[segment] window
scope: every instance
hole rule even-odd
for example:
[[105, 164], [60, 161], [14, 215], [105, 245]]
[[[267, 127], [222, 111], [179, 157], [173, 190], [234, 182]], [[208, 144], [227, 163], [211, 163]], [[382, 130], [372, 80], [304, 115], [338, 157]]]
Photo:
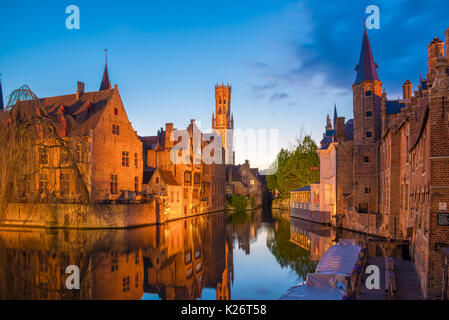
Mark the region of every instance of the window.
[[365, 156], [364, 158], [364, 162], [367, 163], [369, 163], [370, 159], [369, 160], [369, 156]]
[[118, 114], [118, 109], [116, 108], [114, 108], [114, 116], [117, 116]]
[[192, 260], [191, 252], [189, 251], [190, 252], [186, 252], [185, 255], [185, 264], [189, 264]]
[[371, 188], [367, 187], [365, 189], [365, 194], [370, 194], [371, 192]]
[[81, 162], [82, 161], [83, 151], [82, 153], [82, 148], [81, 144], [77, 144], [76, 147], [76, 158], [77, 162]]
[[191, 172], [187, 171], [184, 174], [184, 184], [187, 185], [191, 185]]
[[111, 252], [111, 272], [119, 271], [118, 270], [118, 253], [116, 252]]
[[129, 281], [129, 275], [128, 277], [124, 277], [123, 280], [123, 292], [128, 292], [130, 290]]
[[155, 182], [157, 184], [159, 184], [159, 177], [156, 177]]
[[358, 209], [360, 210], [357, 210], [361, 213], [367, 213], [368, 211], [368, 204], [366, 203], [359, 203], [359, 207]]
[[135, 168], [138, 168], [138, 155], [136, 152], [134, 155], [134, 162]]
[[185, 187], [183, 191], [184, 195], [184, 199], [188, 199], [188, 189], [186, 188]]
[[25, 176], [21, 181], [20, 179], [20, 183], [19, 187], [20, 189], [20, 193], [23, 197], [24, 196], [29, 193], [30, 193], [31, 189], [31, 181], [29, 176]]
[[48, 164], [49, 158], [47, 149], [45, 147], [41, 147], [40, 149], [39, 147], [39, 164], [43, 164], [44, 165]]
[[252, 185], [256, 184], [255, 183], [255, 182], [252, 178], [250, 181], [251, 186]]
[[200, 173], [194, 173], [194, 183], [195, 185], [199, 185], [200, 183]]
[[60, 163], [63, 164], [67, 164], [69, 161], [68, 154], [67, 150], [63, 149], [61, 149], [60, 154]]
[[135, 192], [137, 193], [139, 190], [139, 186], [138, 177], [136, 176], [134, 180], [136, 181], [134, 181], [135, 185]]
[[127, 151], [123, 151], [122, 154], [122, 166], [125, 167], [129, 167], [129, 152]]
[[365, 96], [372, 96], [372, 92], [373, 91], [369, 90], [368, 91], [367, 90], [365, 94], [367, 95]]
[[82, 176], [78, 176], [77, 174], [76, 179], [76, 183], [75, 188], [76, 186], [76, 192], [77, 194], [81, 194], [84, 190], [84, 181]]
[[138, 279], [139, 281], [138, 273], [136, 273], [135, 280], [135, 288], [138, 288], [138, 282], [139, 284]]
[[367, 132], [366, 130], [366, 136], [367, 138], [371, 138], [372, 136], [372, 132], [368, 130]]
[[60, 176], [60, 193], [63, 194], [68, 194], [69, 192], [69, 174], [67, 173], [62, 173], [61, 171]]
[[372, 117], [372, 111], [366, 111], [366, 117], [368, 118]]
[[41, 194], [48, 193], [48, 176], [45, 174], [40, 174], [39, 177], [39, 193]]
[[115, 174], [111, 175], [111, 194], [117, 194], [118, 192], [118, 182], [117, 175], [113, 175]]
[[224, 99], [223, 103], [226, 104], [226, 99]]
[[112, 129], [112, 133], [115, 135], [119, 135], [119, 125], [117, 125], [113, 124]]

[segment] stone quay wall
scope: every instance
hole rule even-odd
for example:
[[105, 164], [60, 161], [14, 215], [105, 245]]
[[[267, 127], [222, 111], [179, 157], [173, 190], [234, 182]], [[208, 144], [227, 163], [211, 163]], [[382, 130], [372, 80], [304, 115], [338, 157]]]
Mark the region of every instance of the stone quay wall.
[[155, 200], [151, 202], [143, 204], [71, 204], [41, 203], [37, 204], [23, 203], [14, 203], [8, 204], [2, 213], [0, 213], [0, 226], [28, 227], [65, 228], [124, 228], [162, 223], [160, 211]]

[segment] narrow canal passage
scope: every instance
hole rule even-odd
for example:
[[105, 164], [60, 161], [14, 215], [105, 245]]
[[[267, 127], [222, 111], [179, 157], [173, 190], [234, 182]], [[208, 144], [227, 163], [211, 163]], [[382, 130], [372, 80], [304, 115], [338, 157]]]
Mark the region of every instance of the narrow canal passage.
[[[199, 216], [167, 223], [165, 225], [125, 230], [86, 230], [0, 229], [0, 299], [278, 299], [287, 289], [303, 280], [309, 272], [313, 272], [321, 256], [341, 237], [359, 239], [361, 235], [343, 232], [320, 225], [290, 217], [288, 211], [278, 212], [257, 212], [250, 213], [244, 212], [231, 214], [221, 213]], [[65, 271], [68, 264], [80, 267], [80, 290], [68, 290], [65, 286], [66, 275]]]

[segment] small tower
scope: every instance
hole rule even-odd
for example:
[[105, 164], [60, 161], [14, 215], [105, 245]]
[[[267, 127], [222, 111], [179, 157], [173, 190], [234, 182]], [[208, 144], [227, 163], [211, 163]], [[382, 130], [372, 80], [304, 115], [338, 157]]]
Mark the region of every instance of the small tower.
[[402, 87], [403, 89], [403, 99], [406, 100], [410, 99], [412, 96], [412, 83], [408, 80], [406, 80], [403, 85]]
[[331, 131], [333, 128], [331, 120], [329, 114], [327, 115], [326, 124], [326, 128], [325, 126], [326, 132], [328, 131]]
[[382, 94], [382, 83], [379, 79], [377, 72], [377, 64], [375, 63], [366, 28], [363, 37], [359, 63], [356, 67], [357, 74], [353, 89], [354, 140], [353, 167], [354, 186], [353, 193], [353, 205], [361, 212], [377, 212], [378, 208], [378, 148], [381, 135], [381, 116]]
[[111, 89], [111, 84], [109, 78], [107, 64], [107, 49], [105, 49], [105, 67], [99, 91]]
[[438, 57], [443, 56], [444, 56], [444, 42], [438, 38], [434, 38], [428, 46], [427, 48], [428, 50], [428, 68], [427, 79], [433, 79], [435, 76], [435, 68], [437, 61]]
[[215, 89], [215, 115], [213, 112], [212, 119], [212, 127], [213, 131], [218, 132], [222, 138], [222, 144], [225, 151], [225, 160], [226, 164], [234, 164], [234, 157], [232, 143], [233, 145], [233, 135], [234, 123], [233, 116], [231, 112], [231, 87], [229, 84], [225, 85], [221, 84], [221, 85], [216, 84]]

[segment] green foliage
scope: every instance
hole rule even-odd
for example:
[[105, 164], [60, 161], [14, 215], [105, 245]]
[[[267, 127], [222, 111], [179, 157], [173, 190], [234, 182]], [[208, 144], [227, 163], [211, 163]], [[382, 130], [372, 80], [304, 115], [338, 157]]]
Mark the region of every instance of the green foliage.
[[236, 211], [245, 211], [248, 205], [248, 199], [243, 195], [232, 195], [231, 199], [230, 200], [230, 205], [236, 209]]
[[273, 194], [276, 188], [277, 189], [281, 197], [289, 197], [289, 193], [290, 191], [319, 181], [319, 170], [315, 171], [310, 170], [311, 167], [319, 167], [319, 157], [316, 151], [318, 147], [313, 139], [308, 135], [302, 139], [298, 139], [295, 149], [291, 151], [282, 148], [277, 157], [278, 163], [278, 167], [276, 173], [267, 177], [267, 181], [268, 187]]
[[231, 214], [231, 223], [234, 225], [240, 225], [244, 224], [250, 220], [252, 219], [252, 214], [246, 211], [237, 211]]
[[315, 270], [318, 263], [314, 261], [309, 261], [310, 252], [290, 242], [290, 222], [286, 219], [277, 219], [277, 230], [273, 232], [275, 237], [267, 237], [267, 247], [276, 259], [280, 266], [284, 268], [288, 267], [295, 271], [302, 280], [306, 279], [308, 273], [313, 273]]

